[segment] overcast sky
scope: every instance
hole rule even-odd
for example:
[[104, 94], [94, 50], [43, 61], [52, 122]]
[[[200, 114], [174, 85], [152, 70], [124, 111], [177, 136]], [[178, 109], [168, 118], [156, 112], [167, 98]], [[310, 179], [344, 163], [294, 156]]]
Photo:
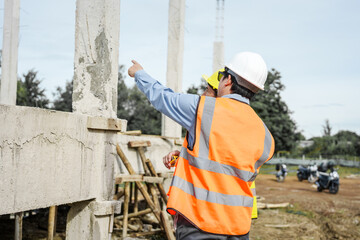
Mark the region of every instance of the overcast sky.
[[[340, 130], [348, 130], [360, 133], [360, 109], [359, 105], [360, 75], [360, 0], [294, 0], [290, 1], [282, 0], [267, 1], [225, 0], [224, 36], [225, 56], [225, 63], [238, 51], [253, 51], [262, 55], [269, 69], [274, 68], [282, 74], [282, 81], [286, 88], [282, 96], [292, 112], [292, 117], [307, 138], [320, 135], [326, 118], [330, 120], [334, 133]], [[62, 0], [33, 1], [21, 0], [18, 74], [21, 75], [31, 69], [36, 70], [50, 99], [57, 86], [65, 87], [65, 82], [72, 80], [73, 72], [75, 17], [75, 0]], [[130, 60], [135, 59], [142, 64], [146, 71], [162, 83], [166, 83], [168, 0], [121, 0], [119, 64], [124, 64], [127, 68], [131, 65]], [[183, 92], [192, 84], [198, 85], [202, 74], [212, 74], [212, 55], [215, 32], [215, 20], [216, 0], [186, 0], [185, 42], [183, 78]], [[4, 0], [0, 0], [0, 20], [2, 25]], [[125, 82], [129, 85], [134, 83], [128, 76]], [[2, 27], [0, 43], [2, 47]]]

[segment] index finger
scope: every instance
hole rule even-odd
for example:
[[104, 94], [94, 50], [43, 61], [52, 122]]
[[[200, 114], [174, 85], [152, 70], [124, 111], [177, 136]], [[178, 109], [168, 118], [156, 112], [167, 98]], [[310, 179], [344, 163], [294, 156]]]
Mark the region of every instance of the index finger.
[[130, 61], [134, 64], [140, 64], [134, 60], [132, 60]]

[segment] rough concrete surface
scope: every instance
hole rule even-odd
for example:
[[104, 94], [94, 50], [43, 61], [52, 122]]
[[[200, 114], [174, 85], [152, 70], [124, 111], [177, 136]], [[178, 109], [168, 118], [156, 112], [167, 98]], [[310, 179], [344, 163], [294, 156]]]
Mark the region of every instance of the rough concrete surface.
[[[86, 125], [88, 116], [84, 115], [47, 110], [35, 108], [15, 106], [0, 105], [0, 123], [1, 127], [0, 138], [0, 192], [0, 215], [10, 213], [79, 201], [94, 198], [102, 194], [97, 192], [95, 184], [106, 184], [111, 186], [113, 179], [103, 179], [99, 164], [115, 164], [115, 148], [116, 134], [98, 130], [87, 130]], [[106, 188], [100, 188], [110, 192], [104, 194], [110, 197], [112, 192]], [[99, 159], [103, 158], [107, 157], [105, 163], [100, 163]]]
[[103, 116], [111, 118], [116, 118], [117, 100], [117, 78], [118, 70], [120, 15], [120, 3], [116, 0], [94, 0], [90, 1], [84, 0], [77, 1], [76, 16], [75, 47], [74, 78], [73, 103], [73, 110], [75, 112], [97, 116]]

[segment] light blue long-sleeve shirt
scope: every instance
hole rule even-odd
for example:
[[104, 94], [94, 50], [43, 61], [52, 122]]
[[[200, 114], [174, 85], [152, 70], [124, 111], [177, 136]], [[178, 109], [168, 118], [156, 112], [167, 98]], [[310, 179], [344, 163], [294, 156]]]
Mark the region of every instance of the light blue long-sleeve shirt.
[[[194, 133], [194, 129], [195, 125], [197, 108], [199, 102], [200, 96], [193, 94], [188, 94], [176, 93], [171, 89], [164, 86], [145, 72], [144, 70], [140, 70], [135, 73], [135, 81], [139, 89], [145, 94], [152, 105], [159, 111], [175, 121], [189, 131], [188, 140], [189, 145], [193, 145]], [[236, 99], [245, 103], [249, 104], [249, 100], [237, 94], [231, 94], [223, 96], [223, 97]]]

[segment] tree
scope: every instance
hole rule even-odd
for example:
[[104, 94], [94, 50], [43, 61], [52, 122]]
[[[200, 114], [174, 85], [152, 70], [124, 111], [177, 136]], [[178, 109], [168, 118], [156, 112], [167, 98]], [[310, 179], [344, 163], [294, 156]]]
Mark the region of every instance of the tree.
[[29, 70], [27, 74], [23, 74], [23, 80], [19, 78], [17, 85], [17, 97], [16, 104], [19, 105], [24, 106], [28, 106], [44, 108], [48, 108], [49, 100], [45, 95], [45, 89], [40, 88], [41, 80], [37, 79], [37, 72], [32, 69], [33, 70]]
[[268, 72], [267, 82], [266, 80], [264, 91], [261, 91], [254, 96], [251, 102], [251, 105], [253, 108], [268, 127], [274, 138], [275, 142], [275, 152], [280, 151], [290, 151], [294, 149], [298, 140], [304, 138], [301, 133], [297, 129], [296, 123], [291, 117], [291, 112], [286, 103], [282, 99], [280, 94], [285, 88], [281, 81], [281, 76], [279, 72], [274, 69]]
[[145, 95], [135, 86], [128, 88], [124, 82], [125, 76], [123, 73], [125, 69], [124, 65], [119, 66], [118, 85], [118, 107], [117, 114], [118, 118], [124, 119], [128, 119], [127, 130], [141, 130], [145, 134], [150, 134], [161, 135], [161, 113], [156, 110], [150, 103], [147, 99]]
[[189, 87], [186, 92], [189, 94], [193, 94], [202, 95], [205, 90], [206, 90], [207, 86], [207, 82], [202, 78], [201, 77], [201, 81], [199, 86], [195, 86], [194, 84]]
[[68, 112], [72, 112], [72, 101], [73, 85], [73, 81], [67, 81], [66, 83], [65, 90], [64, 90], [59, 86], [56, 88], [56, 92], [52, 94], [56, 97], [55, 98], [53, 108], [55, 110], [63, 111]]
[[331, 127], [328, 119], [325, 120], [325, 125], [323, 125], [323, 136], [331, 136], [331, 133], [332, 127]]
[[129, 96], [129, 90], [124, 81], [125, 77], [125, 75], [123, 73], [125, 69], [125, 67], [124, 65], [120, 65], [119, 67], [118, 74], [118, 87], [117, 106], [117, 117], [123, 119], [129, 119], [129, 111], [128, 113], [129, 108], [129, 104], [128, 100]]

